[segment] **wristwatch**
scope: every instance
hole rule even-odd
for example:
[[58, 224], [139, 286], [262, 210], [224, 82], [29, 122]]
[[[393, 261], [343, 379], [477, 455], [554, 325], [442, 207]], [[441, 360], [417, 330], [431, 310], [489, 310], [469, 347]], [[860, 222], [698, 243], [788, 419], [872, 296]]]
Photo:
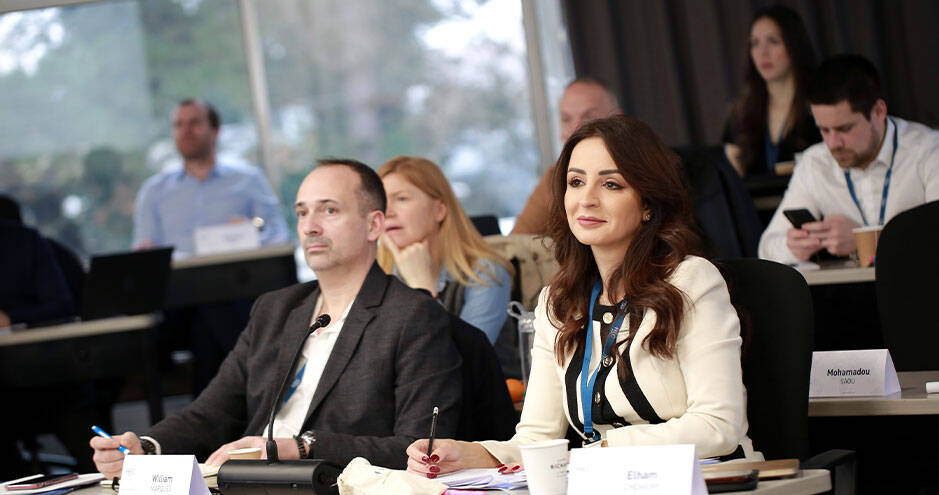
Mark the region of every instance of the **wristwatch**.
[[157, 453], [156, 447], [153, 442], [146, 438], [140, 438], [140, 443], [145, 455], [156, 455]]
[[308, 430], [295, 437], [300, 455], [301, 459], [313, 458], [313, 448], [316, 442], [315, 432], [312, 430]]

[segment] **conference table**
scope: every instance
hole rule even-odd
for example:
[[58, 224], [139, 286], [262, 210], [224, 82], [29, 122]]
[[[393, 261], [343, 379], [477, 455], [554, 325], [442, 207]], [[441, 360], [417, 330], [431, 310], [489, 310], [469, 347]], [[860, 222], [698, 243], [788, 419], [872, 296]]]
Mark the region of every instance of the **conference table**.
[[939, 394], [927, 394], [925, 388], [925, 382], [939, 381], [939, 371], [910, 371], [897, 373], [901, 387], [901, 392], [885, 396], [812, 398], [809, 401], [809, 417], [878, 416], [894, 416], [939, 415]]
[[148, 405], [151, 421], [155, 423], [163, 417], [160, 383], [155, 356], [152, 331], [161, 320], [161, 314], [150, 314], [109, 318], [3, 332], [0, 336], [0, 386], [15, 388], [37, 387], [77, 383], [82, 381], [112, 378], [122, 378], [136, 370], [142, 370], [146, 376]]
[[860, 267], [857, 261], [850, 260], [846, 261], [840, 260], [819, 263], [819, 269], [805, 269], [798, 266], [796, 268], [804, 277], [808, 285], [824, 285], [858, 283], [871, 282], [875, 282], [875, 270], [873, 266], [867, 267]]
[[263, 293], [289, 286], [297, 282], [296, 265], [294, 256], [295, 246], [291, 244], [263, 246], [257, 249], [215, 254], [174, 260], [168, 284], [165, 308], [170, 309], [237, 300], [252, 299]]
[[[829, 470], [820, 469], [802, 470], [799, 476], [787, 479], [761, 481], [755, 490], [734, 492], [726, 492], [724, 493], [773, 495], [811, 495], [825, 492], [831, 489]], [[95, 485], [83, 489], [77, 490], [71, 493], [85, 495], [107, 495], [116, 493], [110, 487]], [[508, 493], [520, 495], [530, 494], [528, 489], [519, 489], [506, 492], [495, 490], [490, 493]]]

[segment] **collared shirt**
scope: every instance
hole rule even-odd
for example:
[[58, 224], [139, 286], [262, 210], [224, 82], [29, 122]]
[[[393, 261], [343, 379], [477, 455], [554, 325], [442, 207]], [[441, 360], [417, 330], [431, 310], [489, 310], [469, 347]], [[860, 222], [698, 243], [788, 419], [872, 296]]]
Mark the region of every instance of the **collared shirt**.
[[158, 245], [171, 245], [175, 247], [174, 258], [194, 255], [194, 232], [197, 227], [226, 224], [234, 217], [242, 217], [249, 220], [259, 216], [265, 222], [260, 234], [261, 244], [287, 243], [289, 239], [286, 223], [280, 210], [278, 200], [263, 173], [254, 166], [237, 166], [215, 163], [205, 180], [200, 180], [186, 172], [185, 168], [160, 173], [147, 180], [138, 194], [134, 212], [135, 228], [133, 243], [134, 248], [148, 242]]
[[[305, 364], [304, 373], [300, 383], [276, 416], [274, 422], [274, 438], [296, 437], [300, 432], [313, 397], [325, 367], [351, 307], [351, 302], [341, 316], [327, 327], [307, 337], [305, 341], [300, 360], [294, 374]], [[322, 303], [322, 296], [319, 296], [313, 315], [312, 325]]]
[[[886, 133], [878, 155], [864, 171], [853, 167], [849, 172], [858, 200], [866, 218], [873, 224], [879, 221], [884, 181], [894, 153], [893, 138], [896, 132], [898, 142], [884, 216], [885, 223], [899, 213], [919, 205], [939, 199], [939, 132], [920, 124], [889, 116]], [[822, 141], [807, 149], [797, 164], [784, 197], [760, 241], [759, 257], [785, 263], [794, 263], [798, 261], [786, 245], [786, 233], [792, 226], [782, 212], [789, 209], [807, 208], [818, 220], [838, 213], [859, 225], [864, 225], [861, 214], [849, 191], [843, 170]]]
[[[465, 287], [464, 296], [464, 303], [459, 315], [461, 319], [483, 331], [491, 343], [495, 343], [508, 316], [507, 309], [510, 300], [512, 282], [509, 273], [501, 264], [485, 260], [479, 260], [478, 263], [485, 267], [494, 278], [490, 278], [482, 269], [476, 269], [475, 274], [482, 280], [486, 281], [489, 285], [472, 284]], [[442, 291], [448, 282], [457, 280], [443, 267], [438, 277], [436, 288], [438, 294]]]

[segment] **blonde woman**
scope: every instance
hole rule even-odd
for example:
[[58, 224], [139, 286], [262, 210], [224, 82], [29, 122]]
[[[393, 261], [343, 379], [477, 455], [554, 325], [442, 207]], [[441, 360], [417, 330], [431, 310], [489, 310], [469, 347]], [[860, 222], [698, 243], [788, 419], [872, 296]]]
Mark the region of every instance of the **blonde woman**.
[[387, 197], [385, 232], [379, 245], [378, 261], [386, 272], [396, 274], [412, 288], [425, 290], [442, 302], [446, 309], [484, 332], [491, 343], [495, 342], [507, 317], [506, 308], [510, 298], [511, 282], [511, 265], [486, 244], [461, 207], [444, 175], [436, 164], [423, 158], [400, 156], [387, 161], [377, 172], [382, 179]]

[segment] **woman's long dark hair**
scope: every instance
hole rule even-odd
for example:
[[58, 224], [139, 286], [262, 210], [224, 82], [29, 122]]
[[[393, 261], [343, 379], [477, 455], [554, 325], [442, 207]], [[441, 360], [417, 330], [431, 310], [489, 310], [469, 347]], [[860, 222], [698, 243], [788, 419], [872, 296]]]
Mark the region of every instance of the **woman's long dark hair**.
[[[772, 20], [779, 28], [782, 38], [790, 59], [795, 81], [795, 91], [784, 135], [794, 135], [796, 149], [802, 149], [814, 143], [804, 141], [801, 130], [804, 126], [812, 124], [805, 92], [812, 72], [816, 65], [816, 58], [806, 28], [799, 14], [790, 8], [780, 5], [773, 5], [756, 11], [750, 26], [751, 28], [757, 21], [764, 18]], [[767, 116], [768, 94], [766, 82], [759, 73], [750, 54], [748, 41], [747, 66], [745, 71], [743, 92], [734, 109], [734, 118], [738, 126], [737, 144], [740, 148], [740, 159], [746, 171], [763, 150], [763, 146], [767, 131]]]
[[698, 253], [699, 240], [691, 229], [690, 198], [678, 156], [667, 147], [645, 123], [630, 117], [619, 115], [589, 122], [576, 131], [567, 141], [556, 165], [551, 185], [553, 197], [549, 228], [549, 235], [555, 243], [555, 256], [561, 268], [550, 282], [549, 314], [559, 331], [554, 350], [560, 364], [564, 357], [584, 345], [591, 291], [599, 273], [590, 247], [579, 242], [570, 230], [564, 205], [568, 167], [573, 149], [584, 139], [595, 137], [602, 139], [609, 154], [626, 182], [639, 193], [643, 207], [649, 210], [652, 218], [642, 222], [629, 245], [626, 255], [604, 288], [611, 301], [627, 296], [629, 302], [628, 317], [631, 339], [647, 310], [655, 311], [656, 321], [652, 331], [642, 343], [654, 356], [673, 357], [684, 310], [684, 297], [681, 291], [668, 282], [669, 277], [686, 256]]

